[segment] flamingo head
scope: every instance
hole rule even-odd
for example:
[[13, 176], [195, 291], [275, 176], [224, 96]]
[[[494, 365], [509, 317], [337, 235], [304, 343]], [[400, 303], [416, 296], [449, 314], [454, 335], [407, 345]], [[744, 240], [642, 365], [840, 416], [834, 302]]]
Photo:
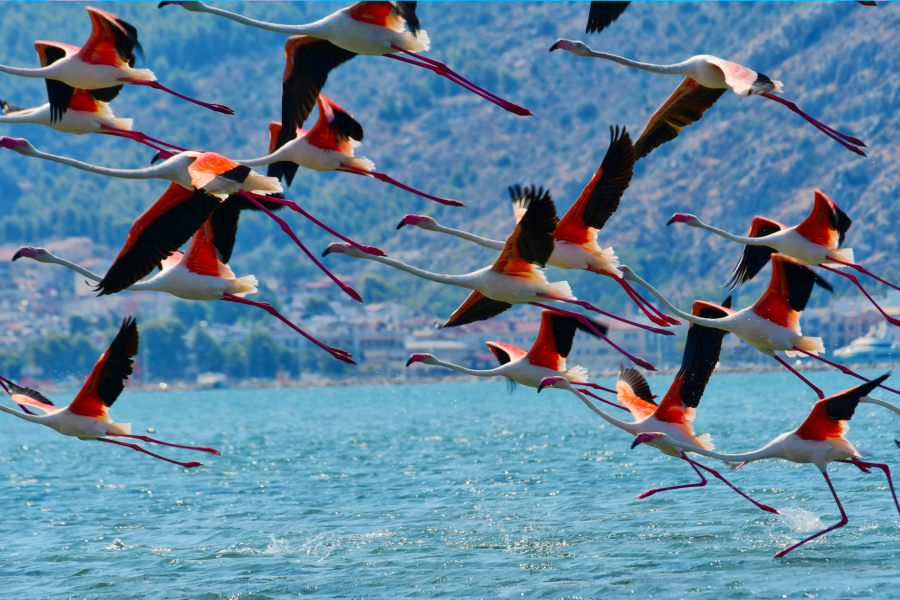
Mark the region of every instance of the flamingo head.
[[323, 257], [333, 253], [344, 254], [356, 258], [366, 258], [368, 255], [364, 253], [355, 247], [348, 243], [340, 242], [332, 242], [322, 254]]
[[636, 276], [632, 270], [626, 265], [619, 265], [619, 269], [622, 274], [623, 279], [630, 281], [637, 281], [635, 278]]
[[695, 216], [690, 214], [682, 213], [675, 213], [669, 221], [667, 222], [667, 226], [676, 223], [685, 223], [690, 225], [694, 225], [699, 223], [699, 219]]
[[24, 257], [32, 259], [41, 262], [50, 262], [50, 258], [51, 254], [42, 248], [22, 247], [13, 255], [12, 262]]
[[10, 149], [20, 154], [28, 155], [35, 153], [35, 148], [26, 140], [22, 138], [14, 138], [3, 136], [0, 139], [0, 148], [5, 148]]
[[410, 225], [429, 230], [434, 230], [438, 223], [433, 218], [421, 215], [407, 214], [397, 226], [398, 230], [406, 225]]
[[560, 376], [550, 376], [542, 379], [537, 389], [539, 394], [544, 388], [549, 387], [555, 387], [559, 383], [564, 381], [568, 384], [568, 380], [564, 377]]
[[641, 444], [652, 443], [658, 445], [664, 442], [669, 436], [663, 433], [648, 432], [644, 432], [637, 435], [631, 446], [632, 449]]
[[411, 355], [406, 364], [406, 368], [407, 367], [414, 363], [420, 362], [424, 364], [432, 364], [435, 359], [434, 355], [423, 353], [416, 353]]
[[169, 0], [165, 0], [158, 3], [158, 9], [163, 7], [167, 5], [178, 5], [190, 11], [197, 12], [201, 12], [204, 6], [202, 2], [194, 1], [183, 1]]
[[551, 52], [558, 49], [565, 50], [577, 55], [584, 55], [588, 52], [590, 52], [590, 48], [582, 42], [563, 39], [560, 39], [550, 47], [549, 51]]

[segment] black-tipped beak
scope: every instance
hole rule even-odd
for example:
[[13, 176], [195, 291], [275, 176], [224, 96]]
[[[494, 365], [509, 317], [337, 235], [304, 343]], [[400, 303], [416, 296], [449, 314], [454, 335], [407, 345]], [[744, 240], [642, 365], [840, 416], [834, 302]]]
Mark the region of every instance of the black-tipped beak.
[[895, 443], [896, 443], [899, 448], [900, 446], [900, 440], [896, 439], [895, 438]]
[[407, 362], [406, 365], [407, 368], [411, 365], [413, 361], [411, 357]]
[[636, 438], [634, 442], [631, 445], [631, 449], [633, 449], [638, 445], [641, 443]]
[[675, 218], [673, 217], [665, 224], [668, 226], [675, 222]]
[[160, 2], [159, 3], [157, 7], [159, 9], [160, 9], [165, 6], [171, 3], [165, 0]]
[[[542, 381], [538, 386], [537, 391], [539, 393], [544, 389], [544, 385]], [[900, 446], [900, 443], [898, 443], [898, 446]]]
[[324, 257], [330, 254], [331, 252], [330, 246], [323, 252], [321, 256]]
[[11, 260], [14, 261], [15, 261], [22, 257], [22, 250], [18, 250], [14, 255]]
[[405, 219], [404, 219], [397, 225], [396, 229], [398, 230], [405, 226], [406, 224]]
[[552, 45], [549, 49], [550, 52], [552, 52], [558, 49], [559, 49], [559, 41], [558, 41]]
[[153, 164], [160, 160], [162, 160], [162, 157], [160, 152], [158, 152], [152, 159], [150, 164], [152, 165]]

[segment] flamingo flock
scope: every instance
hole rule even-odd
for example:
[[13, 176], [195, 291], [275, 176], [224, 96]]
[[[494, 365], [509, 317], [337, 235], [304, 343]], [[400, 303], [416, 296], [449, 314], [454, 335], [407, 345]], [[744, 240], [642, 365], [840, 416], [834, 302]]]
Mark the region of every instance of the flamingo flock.
[[[157, 4], [218, 16], [239, 24], [286, 35], [280, 121], [269, 123], [269, 151], [258, 158], [232, 159], [212, 151], [178, 147], [134, 129], [133, 120], [115, 117], [110, 104], [127, 85], [153, 87], [218, 113], [234, 115], [233, 109], [184, 96], [160, 84], [152, 71], [134, 67], [143, 54], [136, 27], [107, 12], [87, 6], [93, 31], [82, 48], [59, 42], [35, 41], [40, 68], [0, 66], [0, 74], [45, 79], [48, 103], [25, 109], [0, 99], [0, 126], [31, 122], [74, 136], [95, 133], [131, 139], [156, 150], [150, 167], [113, 169], [39, 151], [25, 139], [1, 136], [0, 147], [26, 157], [54, 162], [104, 177], [164, 180], [169, 187], [133, 224], [108, 272], [102, 276], [38, 247], [22, 247], [12, 258], [61, 265], [91, 280], [99, 296], [127, 291], [155, 291], [192, 301], [225, 301], [263, 309], [338, 361], [356, 365], [350, 353], [317, 340], [270, 305], [246, 298], [258, 291], [256, 275], [236, 276], [230, 265], [242, 210], [264, 211], [339, 288], [360, 303], [362, 298], [321, 263], [277, 212], [286, 206], [338, 238], [322, 253], [372, 261], [434, 283], [471, 290], [468, 297], [439, 327], [450, 328], [490, 319], [525, 303], [542, 309], [539, 334], [528, 351], [498, 340], [486, 344], [500, 365], [481, 371], [443, 361], [429, 354], [412, 354], [406, 363], [437, 366], [475, 377], [504, 377], [510, 385], [566, 390], [578, 397], [593, 413], [633, 437], [632, 448], [646, 444], [689, 465], [700, 481], [647, 490], [638, 499], [669, 491], [706, 486], [708, 474], [766, 513], [779, 512], [742, 492], [720, 473], [687, 454], [724, 461], [731, 470], [766, 457], [812, 464], [822, 472], [842, 516], [839, 523], [776, 553], [778, 558], [849, 521], [826, 470], [831, 462], [847, 463], [869, 474], [874, 467], [885, 474], [899, 514], [900, 509], [888, 465], [860, 460], [869, 454], [846, 440], [847, 425], [859, 403], [875, 404], [900, 414], [900, 407], [870, 395], [878, 389], [900, 394], [885, 383], [890, 373], [871, 380], [825, 357], [823, 339], [802, 334], [800, 318], [816, 288], [833, 291], [823, 272], [850, 279], [893, 326], [900, 320], [887, 314], [850, 270], [900, 290], [863, 267], [844, 243], [853, 221], [825, 192], [815, 190], [811, 215], [793, 227], [763, 216], [755, 216], [745, 237], [706, 224], [693, 214], [677, 213], [667, 222], [703, 229], [744, 246], [727, 288], [752, 280], [768, 264], [772, 265], [769, 285], [753, 305], [733, 310], [731, 296], [720, 304], [696, 299], [687, 313], [621, 261], [611, 246], [601, 246], [625, 226], [613, 218], [633, 179], [635, 163], [700, 119], [727, 90], [780, 103], [849, 151], [864, 157], [865, 142], [822, 123], [780, 96], [782, 83], [736, 63], [706, 54], [660, 66], [590, 49], [584, 42], [560, 39], [549, 48], [584, 58], [597, 58], [649, 73], [682, 76], [681, 83], [649, 120], [634, 142], [625, 126], [610, 126], [609, 144], [601, 164], [567, 212], [560, 219], [550, 190], [534, 185], [508, 187], [513, 215], [505, 241], [443, 226], [429, 216], [407, 214], [398, 224], [460, 238], [497, 252], [490, 265], [463, 275], [435, 273], [398, 261], [377, 248], [348, 239], [284, 196], [300, 170], [335, 171], [376, 179], [438, 203], [461, 208], [466, 204], [420, 191], [376, 170], [372, 160], [356, 155], [364, 136], [362, 124], [322, 91], [332, 70], [359, 55], [380, 56], [429, 70], [515, 116], [531, 116], [532, 112], [471, 82], [441, 62], [424, 56], [432, 42], [420, 23], [415, 2], [357, 2], [313, 23], [296, 25], [266, 23], [196, 1], [164, 1]], [[693, 423], [699, 403], [718, 364], [724, 336], [730, 333], [776, 361], [812, 388], [818, 399], [805, 422], [756, 451], [736, 454], [715, 451], [708, 433], [696, 434]], [[129, 316], [70, 404], [61, 409], [40, 393], [0, 376], [0, 384], [21, 411], [0, 404], [0, 411], [80, 439], [119, 445], [184, 468], [201, 466], [164, 457], [121, 438], [219, 455], [212, 447], [173, 444], [131, 433], [131, 424], [113, 422], [108, 412], [124, 388], [140, 346], [137, 321]], [[635, 328], [670, 337], [683, 319], [688, 325], [681, 368], [659, 402], [638, 367], [653, 372], [657, 367], [610, 341], [608, 324], [587, 317], [579, 308]], [[544, 269], [548, 266], [611, 277], [653, 326], [627, 319], [578, 298], [568, 281], [549, 281]], [[566, 364], [579, 332], [605, 341], [635, 366], [621, 367], [613, 388], [591, 382], [586, 368]], [[777, 353], [819, 360], [864, 383], [828, 397]], [[619, 18], [630, 2], [591, 2], [586, 33], [599, 33]], [[599, 408], [591, 399], [632, 415], [630, 422]], [[309, 131], [302, 128], [316, 106], [319, 114]], [[664, 309], [649, 302], [633, 284], [644, 288]], [[266, 176], [252, 169], [267, 166]]]

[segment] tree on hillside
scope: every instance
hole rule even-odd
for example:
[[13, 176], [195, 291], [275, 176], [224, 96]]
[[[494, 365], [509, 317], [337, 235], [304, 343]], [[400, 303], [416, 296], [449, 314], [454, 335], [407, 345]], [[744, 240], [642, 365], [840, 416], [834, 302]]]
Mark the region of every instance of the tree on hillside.
[[182, 376], [187, 362], [187, 348], [183, 338], [187, 331], [185, 326], [179, 319], [169, 316], [146, 321], [140, 328], [140, 353], [143, 360], [145, 372], [155, 379], [177, 378]]

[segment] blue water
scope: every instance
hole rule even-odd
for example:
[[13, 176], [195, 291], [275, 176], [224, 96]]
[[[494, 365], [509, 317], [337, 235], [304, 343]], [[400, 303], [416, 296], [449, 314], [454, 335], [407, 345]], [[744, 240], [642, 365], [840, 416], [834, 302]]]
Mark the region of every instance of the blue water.
[[[763, 513], [713, 479], [705, 488], [672, 492], [637, 501], [635, 495], [650, 487], [692, 482], [696, 476], [685, 464], [646, 446], [630, 451], [630, 437], [601, 420], [565, 391], [521, 388], [509, 397], [501, 381], [446, 384], [124, 394], [112, 411], [118, 421], [133, 422], [137, 434], [152, 426], [161, 440], [217, 446], [223, 457], [166, 448], [162, 455], [207, 463], [191, 472], [119, 447], [73, 439], [2, 414], [0, 422], [0, 587], [3, 598], [269, 599], [313, 595], [324, 597], [383, 597], [394, 596], [590, 598], [797, 598], [898, 597], [900, 522], [882, 474], [865, 475], [843, 464], [832, 468], [833, 479], [851, 523], [777, 561], [773, 553], [837, 520], [839, 515], [823, 479], [813, 467], [772, 460], [727, 473], [736, 485], [784, 514]], [[697, 430], [711, 432], [720, 449], [745, 452], [800, 423], [815, 397], [789, 374], [715, 374], [698, 411]], [[857, 411], [848, 437], [892, 465], [900, 466], [900, 452], [891, 440], [900, 433], [897, 416], [871, 404]], [[810, 375], [828, 394], [850, 386], [853, 380], [839, 374], [815, 372]], [[671, 377], [657, 376], [650, 383], [662, 395]]]

